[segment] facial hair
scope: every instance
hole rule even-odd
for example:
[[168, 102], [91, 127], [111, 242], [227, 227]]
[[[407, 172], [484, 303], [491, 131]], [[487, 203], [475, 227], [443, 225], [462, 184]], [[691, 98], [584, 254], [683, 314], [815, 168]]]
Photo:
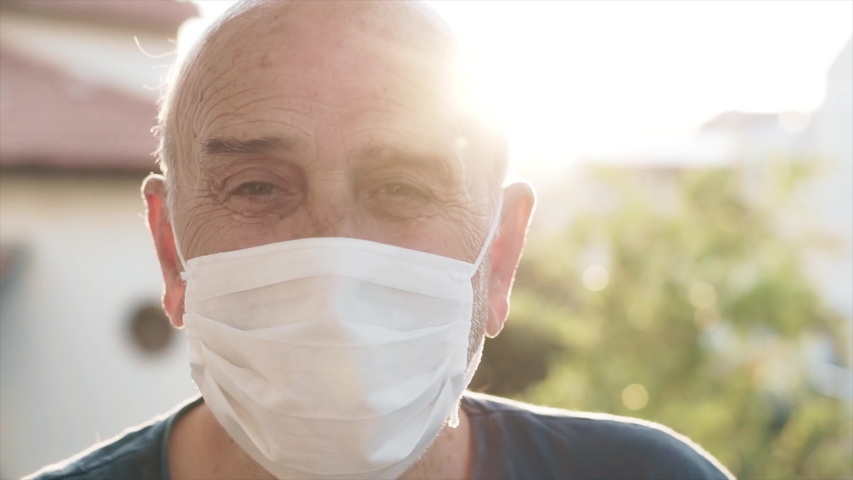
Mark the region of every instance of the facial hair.
[[[471, 329], [469, 334], [468, 359], [469, 368], [474, 354], [485, 339], [485, 331], [489, 315], [488, 294], [488, 274], [491, 270], [491, 262], [488, 255], [483, 261], [473, 279], [474, 300]], [[448, 457], [449, 453], [439, 446], [448, 439], [448, 427], [446, 423], [428, 449], [417, 462], [400, 476], [398, 480], [427, 480], [447, 477], [441, 473], [441, 468], [451, 463]]]

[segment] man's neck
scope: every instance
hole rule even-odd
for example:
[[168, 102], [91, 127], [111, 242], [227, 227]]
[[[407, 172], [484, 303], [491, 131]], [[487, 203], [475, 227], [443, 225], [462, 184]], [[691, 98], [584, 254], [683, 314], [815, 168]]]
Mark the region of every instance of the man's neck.
[[[202, 403], [178, 419], [171, 433], [168, 446], [170, 475], [173, 480], [185, 480], [194, 478], [217, 479], [230, 479], [237, 478], [267, 480], [276, 480], [273, 476], [250, 457], [235, 443], [215, 418], [207, 405]], [[463, 408], [459, 411], [460, 424], [457, 428], [444, 428], [422, 458], [401, 476], [400, 480], [414, 480], [439, 478], [467, 480], [471, 478], [472, 438], [469, 420]]]
[[472, 450], [473, 436], [468, 417], [463, 408], [459, 409], [459, 425], [455, 428], [444, 427], [423, 457], [401, 476], [399, 480], [448, 479], [467, 480], [471, 478]]

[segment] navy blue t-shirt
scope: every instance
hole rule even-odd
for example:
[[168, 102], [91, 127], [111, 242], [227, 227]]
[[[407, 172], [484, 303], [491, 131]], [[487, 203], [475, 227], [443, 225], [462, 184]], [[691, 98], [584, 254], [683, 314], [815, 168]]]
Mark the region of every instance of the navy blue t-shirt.
[[[473, 437], [472, 475], [475, 479], [721, 479], [734, 478], [707, 453], [688, 440], [657, 424], [617, 416], [582, 413], [539, 407], [469, 392], [463, 396], [462, 405], [469, 418]], [[182, 406], [164, 418], [160, 418], [54, 466], [47, 467], [27, 478], [38, 480], [151, 479], [169, 480], [168, 438], [176, 419], [201, 403], [202, 399], [198, 398]]]

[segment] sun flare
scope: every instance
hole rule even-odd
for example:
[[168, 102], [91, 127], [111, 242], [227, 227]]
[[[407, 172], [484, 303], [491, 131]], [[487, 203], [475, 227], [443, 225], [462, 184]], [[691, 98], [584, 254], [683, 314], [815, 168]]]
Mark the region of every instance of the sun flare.
[[[433, 5], [445, 18], [460, 38], [478, 102], [507, 118], [513, 162], [520, 174], [558, 168], [584, 155], [596, 155], [674, 141], [690, 134], [691, 130], [722, 111], [810, 112], [823, 101], [825, 72], [846, 41], [853, 35], [853, 2], [812, 1], [808, 2], [538, 2], [432, 1]], [[197, 0], [203, 18], [185, 23], [179, 37], [179, 52], [184, 52], [210, 21], [234, 2]]]

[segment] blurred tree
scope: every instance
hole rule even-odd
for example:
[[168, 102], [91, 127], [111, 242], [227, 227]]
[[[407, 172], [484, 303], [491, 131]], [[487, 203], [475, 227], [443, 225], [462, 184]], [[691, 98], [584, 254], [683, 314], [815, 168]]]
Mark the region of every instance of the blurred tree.
[[608, 211], [578, 214], [562, 229], [533, 228], [514, 288], [512, 316], [503, 335], [487, 343], [483, 364], [471, 388], [556, 407], [630, 415], [663, 423], [696, 440], [741, 478], [853, 478], [853, 403], [819, 394], [804, 353], [807, 343], [830, 338], [837, 362], [850, 369], [850, 322], [824, 308], [799, 266], [801, 248], [814, 237], [800, 230], [784, 235], [779, 226], [799, 179], [807, 173], [800, 162], [767, 162], [758, 181], [745, 182], [739, 170], [641, 171], [595, 168], [591, 173], [613, 201]]

